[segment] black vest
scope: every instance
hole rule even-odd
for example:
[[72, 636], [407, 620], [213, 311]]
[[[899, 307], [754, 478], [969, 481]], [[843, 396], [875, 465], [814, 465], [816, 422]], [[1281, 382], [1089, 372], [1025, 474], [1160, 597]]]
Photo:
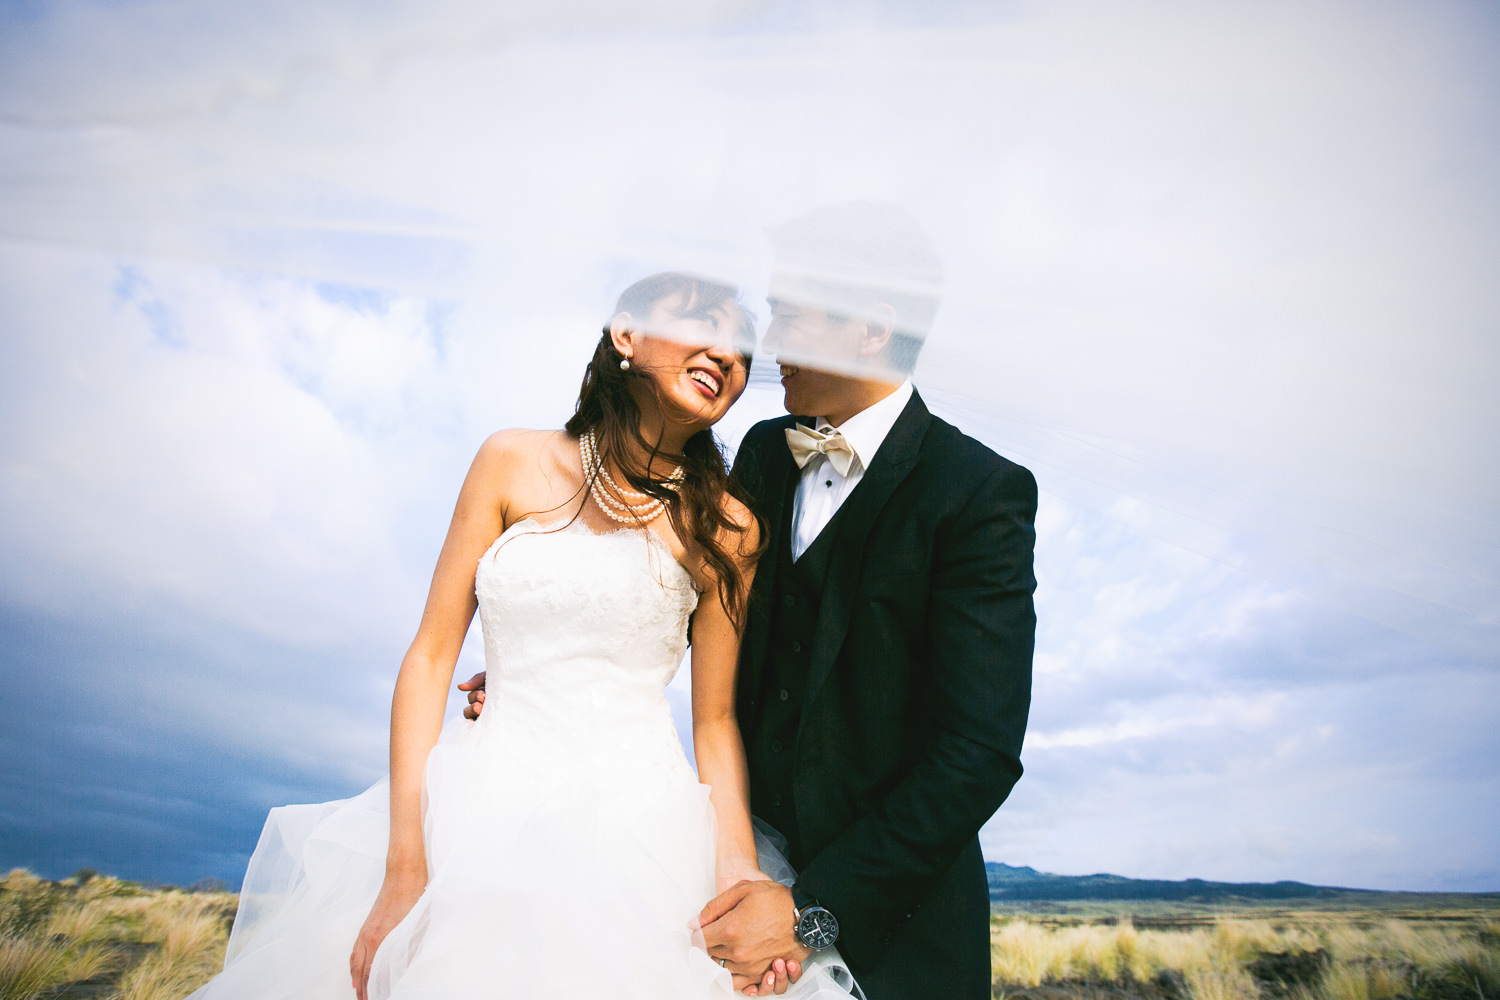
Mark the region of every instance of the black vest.
[[793, 775], [797, 735], [823, 592], [843, 505], [796, 562], [790, 558], [795, 494], [801, 476], [793, 474], [790, 479], [779, 536], [785, 540], [770, 596], [768, 649], [761, 686], [755, 698], [756, 710], [744, 733], [748, 758], [752, 812], [784, 834], [792, 847], [789, 859], [796, 868], [802, 865], [793, 788]]

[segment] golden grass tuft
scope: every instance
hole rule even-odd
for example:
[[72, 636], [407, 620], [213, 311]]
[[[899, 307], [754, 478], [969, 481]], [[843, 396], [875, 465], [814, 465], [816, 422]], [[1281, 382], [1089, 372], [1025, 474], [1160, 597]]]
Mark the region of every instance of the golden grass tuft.
[[80, 941], [90, 941], [100, 930], [107, 918], [104, 908], [96, 904], [69, 903], [60, 906], [51, 913], [46, 923], [46, 934], [51, 937], [59, 937]]
[[173, 891], [160, 895], [152, 906], [141, 911], [141, 942], [158, 945], [134, 968], [120, 980], [119, 1000], [179, 1000], [206, 982], [221, 969], [227, 934], [223, 894], [191, 894]]
[[1471, 912], [1466, 915], [1415, 913], [1403, 918], [1376, 915], [1300, 913], [1272, 919], [1229, 915], [1183, 921], [1185, 925], [1164, 930], [1140, 929], [1130, 921], [1008, 917], [998, 919], [992, 927], [992, 964], [996, 997], [1043, 986], [1073, 986], [1083, 992], [1105, 985], [1142, 996], [1159, 997], [1164, 992], [1175, 1000], [1500, 1000], [1500, 920]]
[[95, 876], [50, 882], [22, 870], [13, 870], [0, 881], [0, 998], [7, 1000], [67, 1000], [74, 996], [108, 996], [112, 1000], [180, 1000], [219, 970], [237, 897], [227, 892], [192, 893], [171, 889], [147, 889], [121, 880]]
[[1258, 1000], [1259, 993], [1254, 980], [1243, 968], [1236, 966], [1213, 966], [1188, 970], [1184, 976], [1192, 1000]]
[[66, 981], [63, 977], [68, 965], [68, 957], [66, 948], [46, 941], [23, 938], [12, 938], [0, 942], [0, 996], [10, 1000], [29, 1000], [60, 983]]

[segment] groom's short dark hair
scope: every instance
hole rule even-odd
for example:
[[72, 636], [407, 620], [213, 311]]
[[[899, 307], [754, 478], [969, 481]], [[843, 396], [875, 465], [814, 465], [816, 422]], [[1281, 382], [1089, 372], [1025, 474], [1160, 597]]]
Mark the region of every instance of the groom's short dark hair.
[[895, 311], [895, 328], [886, 356], [890, 366], [903, 373], [910, 373], [937, 311], [942, 282], [942, 265], [924, 229], [909, 211], [892, 204], [867, 200], [824, 205], [801, 214], [769, 231], [776, 256], [776, 275], [770, 295], [818, 308], [832, 315], [846, 317], [863, 316], [877, 305], [887, 304]]

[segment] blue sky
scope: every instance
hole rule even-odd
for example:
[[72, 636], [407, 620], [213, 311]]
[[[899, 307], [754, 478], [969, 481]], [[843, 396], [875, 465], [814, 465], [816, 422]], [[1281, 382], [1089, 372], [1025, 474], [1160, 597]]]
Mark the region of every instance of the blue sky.
[[[870, 5], [554, 8], [311, 4], [90, 4], [0, 12], [0, 692], [0, 862], [60, 876], [85, 865], [143, 879], [238, 878], [269, 806], [354, 794], [383, 772], [387, 701], [460, 480], [478, 441], [498, 426], [557, 426], [570, 410], [583, 360], [618, 288], [658, 266], [694, 266], [739, 280], [753, 306], [765, 287], [764, 227], [819, 201], [872, 196], [907, 203], [930, 225], [948, 268], [948, 294], [916, 381], [936, 411], [1035, 471], [1040, 482], [1037, 688], [1023, 782], [982, 835], [988, 858], [1050, 870], [1431, 889], [1500, 890], [1500, 736], [1500, 464], [1494, 459], [1497, 292], [1497, 16], [1483, 3], [1183, 5], [1151, 2], [1108, 13], [1067, 5], [939, 8], [919, 21]], [[720, 429], [729, 444], [779, 402], [759, 381]], [[479, 669], [472, 643], [456, 673]]]

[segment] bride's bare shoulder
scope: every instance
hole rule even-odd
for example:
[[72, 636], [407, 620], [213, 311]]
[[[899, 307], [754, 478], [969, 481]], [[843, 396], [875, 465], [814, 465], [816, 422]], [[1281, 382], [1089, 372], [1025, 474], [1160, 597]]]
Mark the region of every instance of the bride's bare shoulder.
[[491, 434], [480, 447], [466, 480], [465, 491], [476, 497], [486, 497], [497, 509], [502, 523], [508, 525], [518, 513], [552, 509], [577, 486], [568, 482], [568, 471], [578, 464], [576, 445], [564, 430], [507, 429]]
[[572, 440], [566, 431], [513, 428], [493, 432], [483, 443], [475, 460], [476, 465], [499, 471], [550, 464], [563, 454]]

